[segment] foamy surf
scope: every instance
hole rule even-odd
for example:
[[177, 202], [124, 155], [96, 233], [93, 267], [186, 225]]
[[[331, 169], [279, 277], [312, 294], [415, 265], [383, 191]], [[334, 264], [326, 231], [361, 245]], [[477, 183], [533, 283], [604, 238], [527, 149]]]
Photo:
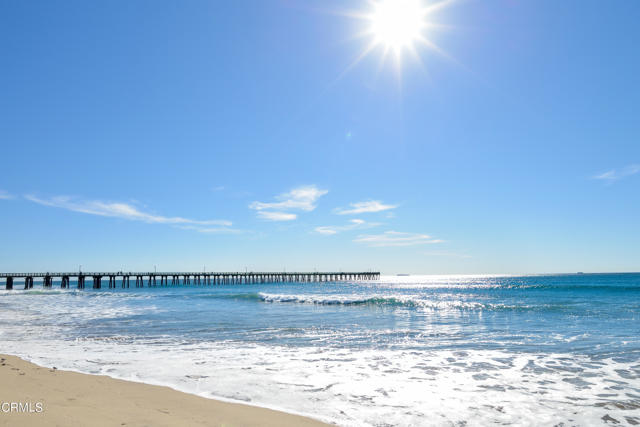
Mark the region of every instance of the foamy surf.
[[206, 397], [241, 402], [308, 415], [343, 426], [384, 425], [481, 425], [496, 424], [519, 425], [589, 425], [607, 416], [625, 423], [640, 420], [638, 380], [640, 365], [607, 359], [576, 358], [567, 354], [519, 354], [495, 351], [352, 351], [311, 348], [300, 349], [276, 346], [223, 344], [178, 345], [80, 340], [73, 343], [55, 341], [23, 344], [19, 348], [11, 346], [4, 350], [42, 365], [164, 386]]

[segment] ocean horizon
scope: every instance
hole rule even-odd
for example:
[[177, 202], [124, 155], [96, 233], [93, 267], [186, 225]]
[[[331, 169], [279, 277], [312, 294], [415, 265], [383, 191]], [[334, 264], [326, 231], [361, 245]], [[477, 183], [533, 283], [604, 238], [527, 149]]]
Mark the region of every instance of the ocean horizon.
[[70, 289], [35, 287], [29, 290], [0, 291], [0, 350], [15, 355], [45, 366], [165, 386], [201, 396], [256, 405], [306, 415], [342, 426], [419, 425], [594, 425], [615, 422], [634, 426], [640, 422], [640, 273], [586, 273], [534, 275], [436, 275], [382, 276], [380, 280], [356, 282], [289, 283], [76, 290], [72, 281]]

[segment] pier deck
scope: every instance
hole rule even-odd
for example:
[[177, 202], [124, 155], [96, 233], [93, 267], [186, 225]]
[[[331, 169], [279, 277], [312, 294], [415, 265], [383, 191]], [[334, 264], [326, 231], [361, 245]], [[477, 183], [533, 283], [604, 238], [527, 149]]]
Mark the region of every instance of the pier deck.
[[34, 278], [42, 278], [44, 288], [53, 288], [54, 279], [60, 279], [60, 285], [62, 289], [71, 287], [71, 279], [74, 278], [78, 289], [84, 289], [89, 280], [93, 289], [102, 289], [104, 279], [109, 289], [114, 289], [118, 287], [118, 281], [121, 288], [129, 288], [133, 281], [133, 287], [146, 287], [163, 286], [249, 284], [294, 282], [298, 283], [313, 282], [330, 282], [376, 280], [380, 278], [380, 272], [234, 272], [121, 272], [82, 272], [10, 273], [0, 273], [0, 280], [5, 279], [5, 289], [10, 290], [14, 288], [14, 279], [24, 279], [24, 290], [33, 288]]

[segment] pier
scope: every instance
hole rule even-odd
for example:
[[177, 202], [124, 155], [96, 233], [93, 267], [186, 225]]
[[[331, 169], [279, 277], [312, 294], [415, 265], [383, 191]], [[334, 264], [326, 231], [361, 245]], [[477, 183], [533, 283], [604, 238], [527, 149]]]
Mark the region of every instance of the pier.
[[0, 280], [4, 279], [6, 290], [14, 289], [14, 279], [23, 279], [24, 289], [33, 289], [34, 278], [42, 278], [43, 288], [53, 288], [55, 279], [59, 279], [60, 287], [64, 289], [71, 287], [71, 279], [75, 279], [77, 289], [85, 289], [88, 281], [93, 289], [102, 289], [103, 284], [109, 289], [134, 287], [138, 288], [163, 286], [207, 286], [245, 284], [342, 282], [357, 281], [379, 280], [380, 272], [212, 272], [61, 272], [55, 273], [48, 272], [44, 273], [0, 273]]

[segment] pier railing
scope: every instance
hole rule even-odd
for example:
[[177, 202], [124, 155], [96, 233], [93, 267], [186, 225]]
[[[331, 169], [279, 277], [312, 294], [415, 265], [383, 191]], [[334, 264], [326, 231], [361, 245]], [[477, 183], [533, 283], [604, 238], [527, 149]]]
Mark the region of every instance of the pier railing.
[[33, 288], [34, 278], [42, 278], [44, 288], [51, 288], [54, 284], [54, 279], [59, 278], [61, 288], [71, 288], [71, 278], [76, 279], [77, 289], [84, 289], [88, 278], [93, 289], [102, 289], [103, 278], [109, 289], [116, 289], [119, 283], [121, 288], [129, 288], [132, 281], [134, 287], [146, 287], [163, 286], [199, 285], [251, 284], [295, 282], [338, 282], [372, 280], [377, 280], [381, 277], [379, 272], [123, 272], [78, 272], [0, 273], [0, 279], [5, 279], [5, 289], [10, 290], [14, 288], [14, 279], [24, 279], [24, 290]]

